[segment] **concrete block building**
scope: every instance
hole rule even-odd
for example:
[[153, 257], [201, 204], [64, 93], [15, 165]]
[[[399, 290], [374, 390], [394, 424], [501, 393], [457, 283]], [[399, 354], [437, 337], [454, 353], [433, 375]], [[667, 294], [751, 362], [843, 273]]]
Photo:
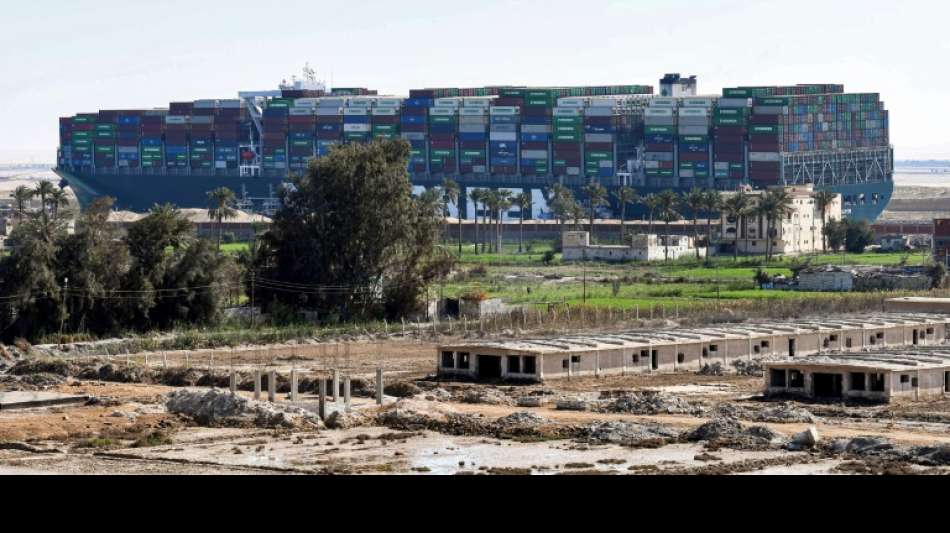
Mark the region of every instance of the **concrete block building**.
[[775, 362], [766, 362], [765, 389], [767, 396], [796, 396], [818, 400], [862, 400], [880, 402], [907, 400], [917, 401], [941, 398], [950, 394], [950, 351], [945, 348], [918, 349], [911, 351], [886, 351], [856, 355], [825, 356]]
[[630, 237], [630, 244], [621, 246], [615, 245], [591, 245], [589, 232], [566, 232], [562, 243], [564, 261], [599, 261], [606, 262], [653, 261], [675, 260], [684, 257], [705, 256], [705, 248], [697, 249], [695, 241], [692, 237], [680, 235], [661, 236], [657, 235], [634, 235]]
[[438, 349], [438, 372], [440, 377], [482, 380], [541, 381], [566, 378], [698, 371], [708, 364], [720, 363], [729, 367], [734, 361], [770, 358], [796, 358], [843, 353], [859, 353], [873, 349], [945, 345], [950, 339], [950, 317], [935, 315], [900, 314], [883, 314], [823, 320], [809, 320], [786, 323], [748, 324], [692, 329], [641, 331], [607, 335], [568, 336], [551, 339], [531, 339], [507, 341], [485, 341], [443, 346]]

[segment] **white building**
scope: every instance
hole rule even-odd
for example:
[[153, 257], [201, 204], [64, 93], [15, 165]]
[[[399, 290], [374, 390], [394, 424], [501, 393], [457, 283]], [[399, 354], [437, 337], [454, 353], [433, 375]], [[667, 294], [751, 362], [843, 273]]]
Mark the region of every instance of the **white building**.
[[[790, 216], [780, 221], [776, 221], [772, 230], [772, 254], [793, 256], [821, 252], [823, 248], [823, 236], [825, 225], [832, 221], [840, 221], [842, 217], [842, 199], [840, 194], [826, 209], [824, 222], [817, 205], [816, 193], [811, 185], [784, 187], [792, 198]], [[767, 234], [768, 224], [765, 217], [753, 216], [744, 218], [739, 228], [739, 222], [724, 215], [722, 221], [722, 245], [729, 246], [736, 242], [740, 254], [762, 255], [766, 253], [768, 242]], [[756, 207], [766, 191], [759, 190], [745, 192], [750, 198], [750, 207]]]
[[[585, 260], [607, 262], [645, 261], [656, 262], [654, 261], [674, 260], [684, 257], [696, 257], [697, 249], [693, 238], [686, 236], [635, 235], [631, 237], [631, 246], [603, 246], [590, 244], [590, 236], [588, 232], [566, 232], [563, 241], [563, 260], [568, 261], [580, 261]], [[705, 248], [701, 248], [697, 251], [701, 257], [705, 256]]]

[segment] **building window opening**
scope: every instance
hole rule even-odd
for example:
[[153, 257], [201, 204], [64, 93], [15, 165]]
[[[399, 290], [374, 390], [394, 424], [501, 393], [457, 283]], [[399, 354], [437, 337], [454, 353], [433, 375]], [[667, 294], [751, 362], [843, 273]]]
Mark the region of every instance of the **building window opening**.
[[718, 351], [718, 345], [710, 345], [709, 350], [710, 353], [717, 353]]
[[564, 359], [562, 363], [562, 367], [564, 370], [568, 370], [570, 366], [570, 360], [568, 359]]
[[870, 387], [871, 391], [877, 393], [883, 393], [885, 390], [885, 376], [882, 374], [872, 374], [871, 376]]
[[756, 344], [753, 348], [753, 352], [756, 354], [760, 354], [761, 352], [761, 347], [757, 345]]
[[866, 375], [862, 373], [851, 373], [851, 390], [854, 391], [862, 392], [866, 390]]
[[521, 364], [520, 357], [516, 356], [508, 356], [508, 373], [517, 374], [521, 374]]
[[877, 338], [875, 337], [871, 337], [869, 340], [872, 346], [877, 344]]
[[876, 336], [878, 340], [883, 340], [885, 339], [885, 335], [883, 332], [879, 332]]
[[467, 370], [471, 368], [471, 357], [469, 353], [458, 353], [458, 367], [456, 368]]
[[581, 356], [572, 356], [571, 359], [571, 363], [574, 365], [580, 365], [582, 360]]
[[442, 352], [442, 368], [447, 369], [455, 369], [455, 356], [454, 352], [444, 351], [446, 352]]
[[771, 377], [770, 381], [773, 388], [785, 388], [787, 383], [787, 375], [785, 370], [773, 369], [771, 372]]
[[768, 341], [762, 341], [761, 344], [761, 348], [765, 349], [769, 349], [770, 347], [770, 342]]
[[911, 382], [912, 389], [913, 388], [919, 388], [919, 378], [913, 378]]
[[846, 348], [853, 348], [853, 339], [851, 338], [847, 338], [846, 341]]
[[652, 351], [651, 358], [652, 368], [654, 371], [659, 370], [660, 366], [659, 361], [659, 353], [657, 350], [653, 350], [655, 351]]
[[677, 360], [680, 365], [684, 364], [686, 360], [686, 355], [683, 353], [679, 353], [677, 356]]
[[823, 347], [827, 349], [830, 348], [831, 344], [831, 340], [827, 338], [826, 338], [823, 343]]
[[791, 370], [789, 373], [789, 387], [795, 389], [805, 389], [805, 375], [800, 371], [795, 370]]
[[928, 328], [926, 331], [927, 335], [933, 335], [935, 332], [934, 328]]
[[536, 357], [532, 356], [527, 356], [523, 358], [523, 364], [522, 373], [526, 375], [533, 375], [537, 374], [537, 361]]
[[838, 342], [839, 340], [839, 336], [837, 335], [831, 335], [830, 337], [830, 341], [833, 342]]
[[900, 379], [901, 384], [904, 385], [908, 384], [910, 381], [910, 376], [906, 375], [902, 375]]
[[702, 358], [704, 358], [704, 359], [709, 357], [709, 349], [707, 348], [703, 348], [702, 353]]

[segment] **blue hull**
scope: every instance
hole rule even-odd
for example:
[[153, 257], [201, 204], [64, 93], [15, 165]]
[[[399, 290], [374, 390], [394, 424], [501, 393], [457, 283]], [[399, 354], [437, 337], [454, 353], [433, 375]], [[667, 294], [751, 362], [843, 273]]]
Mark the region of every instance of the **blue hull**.
[[[55, 169], [55, 171], [76, 193], [81, 205], [87, 205], [96, 198], [106, 196], [114, 198], [117, 209], [141, 212], [147, 211], [155, 205], [168, 203], [181, 208], [204, 208], [208, 207], [207, 192], [220, 187], [227, 187], [233, 190], [239, 198], [246, 198], [259, 210], [267, 200], [275, 198], [288, 179], [282, 177], [255, 177], [180, 175], [118, 175], [82, 173]], [[849, 217], [873, 222], [879, 218], [891, 200], [894, 192], [894, 181], [883, 181], [871, 183], [833, 186], [823, 188], [842, 195], [845, 199], [844, 214]], [[477, 186], [518, 187], [514, 182], [493, 184], [480, 184]], [[641, 195], [662, 192], [658, 189], [637, 188]], [[627, 209], [631, 217], [639, 217], [638, 209]], [[526, 188], [541, 189], [546, 185], [533, 183]], [[437, 184], [426, 181], [414, 185], [432, 186]]]

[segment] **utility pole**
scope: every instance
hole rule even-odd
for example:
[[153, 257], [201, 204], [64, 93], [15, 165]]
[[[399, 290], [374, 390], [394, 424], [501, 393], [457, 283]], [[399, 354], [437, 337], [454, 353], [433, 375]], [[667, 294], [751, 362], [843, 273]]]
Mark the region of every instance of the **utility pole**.
[[256, 329], [256, 322], [255, 299], [255, 272], [253, 269], [250, 271], [251, 277], [251, 289], [250, 302], [251, 306], [250, 310], [251, 314], [251, 323], [252, 329]]
[[66, 307], [67, 303], [68, 285], [68, 276], [64, 280], [64, 288], [63, 293], [62, 304], [63, 308], [61, 312], [60, 335], [60, 347], [63, 348], [64, 325], [67, 312]]

